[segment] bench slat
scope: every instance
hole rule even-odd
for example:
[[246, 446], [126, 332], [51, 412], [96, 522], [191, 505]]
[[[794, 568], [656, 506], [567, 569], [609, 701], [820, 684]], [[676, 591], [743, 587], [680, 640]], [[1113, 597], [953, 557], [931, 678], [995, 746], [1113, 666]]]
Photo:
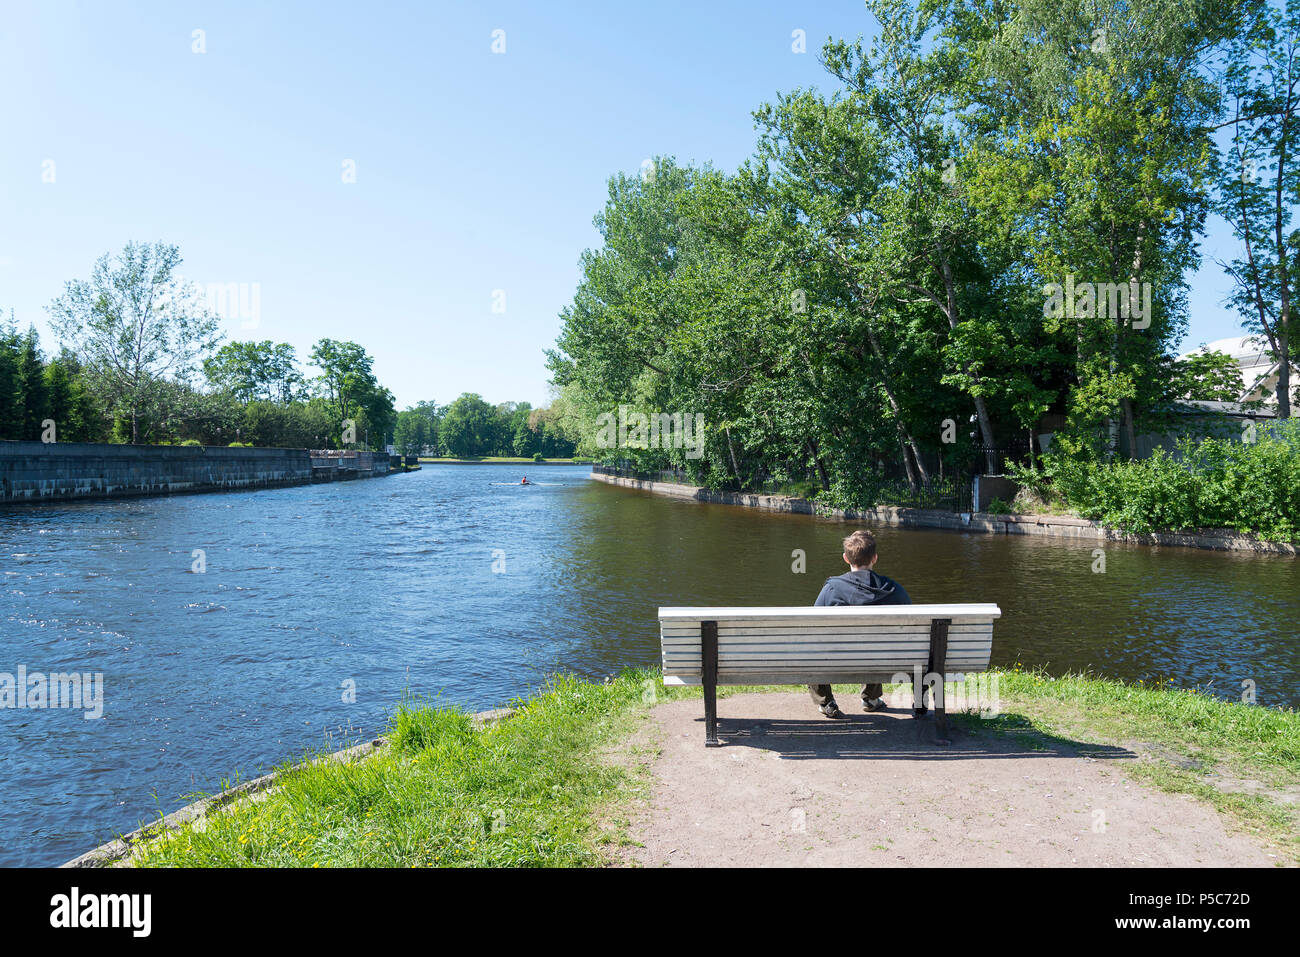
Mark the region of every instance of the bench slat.
[[[915, 666], [926, 667], [926, 658], [863, 658], [833, 659], [829, 658], [816, 661], [784, 662], [760, 661], [718, 663], [718, 675], [729, 675], [742, 671], [821, 671], [825, 668], [838, 671], [860, 671], [866, 668], [876, 671], [902, 671], [911, 672]], [[988, 665], [988, 658], [949, 658], [944, 664], [944, 671], [983, 671]], [[672, 668], [671, 675], [702, 675], [702, 670], [697, 666], [666, 666]]]
[[[817, 635], [729, 636], [719, 639], [719, 646], [737, 648], [788, 647], [793, 650], [808, 649], [816, 646], [839, 647], [851, 646], [902, 647], [929, 646], [929, 633], [925, 635], [887, 635], [879, 638], [865, 634], [853, 635]], [[699, 648], [701, 644], [699, 638], [679, 637], [661, 640], [661, 648], [666, 649], [686, 649]], [[990, 633], [954, 636], [953, 643], [965, 646], [991, 645], [992, 637]]]
[[[872, 627], [864, 624], [839, 624], [811, 627], [807, 624], [755, 625], [740, 626], [733, 624], [719, 626], [719, 638], [775, 635], [779, 636], [866, 635], [929, 635], [930, 626], [927, 622], [923, 624], [891, 624]], [[974, 634], [992, 634], [992, 623], [969, 623], [950, 626], [949, 634], [955, 637]], [[699, 638], [699, 627], [665, 626], [661, 630], [661, 638]]]
[[[719, 684], [799, 686], [809, 684], [842, 684], [857, 685], [863, 683], [891, 683], [898, 672], [891, 670], [882, 671], [822, 672], [814, 674], [793, 674], [789, 672], [748, 673], [725, 676], [719, 672]], [[700, 676], [664, 676], [664, 686], [698, 686], [702, 684]], [[973, 676], [979, 673], [979, 669], [972, 669], [968, 672]], [[968, 673], [960, 669], [953, 669], [952, 673]]]
[[1001, 616], [1000, 610], [996, 604], [956, 604], [835, 606], [675, 607], [661, 607], [658, 611], [658, 620], [712, 620], [721, 622], [731, 620], [781, 619], [788, 620], [804, 618], [853, 617], [876, 620], [893, 617], [911, 617], [927, 621], [937, 618], [946, 618], [956, 622], [972, 619], [995, 620]]
[[[723, 658], [718, 663], [719, 671], [737, 671], [755, 667], [787, 668], [800, 667], [805, 664], [814, 670], [820, 667], [840, 667], [844, 668], [875, 667], [908, 670], [916, 664], [924, 667], [930, 659], [924, 654], [905, 655], [841, 655], [835, 657], [783, 658]], [[950, 655], [944, 660], [944, 667], [988, 667], [989, 654]], [[663, 671], [670, 675], [698, 674], [702, 668], [698, 658], [693, 661], [683, 661], [679, 659], [663, 662]]]
[[[772, 653], [784, 653], [792, 656], [811, 655], [822, 653], [842, 654], [863, 651], [904, 654], [919, 651], [928, 652], [929, 644], [920, 641], [902, 642], [894, 641], [888, 642], [855, 641], [851, 642], [809, 642], [805, 643], [773, 642], [738, 642], [725, 644], [719, 643], [719, 655], [760, 655]], [[665, 645], [660, 648], [664, 656], [700, 656], [700, 645]], [[965, 653], [991, 649], [991, 641], [982, 639], [972, 641], [954, 642], [949, 649]]]
[[[886, 646], [856, 644], [835, 646], [821, 645], [811, 645], [798, 649], [792, 649], [787, 646], [724, 646], [719, 649], [719, 660], [747, 657], [840, 657], [867, 653], [888, 656], [903, 656], [928, 655], [928, 647], [921, 645], [900, 646], [896, 645]], [[948, 657], [988, 655], [991, 649], [990, 643], [954, 645], [949, 650]], [[696, 648], [664, 648], [661, 653], [662, 659], [675, 661], [700, 660], [700, 649]]]
[[[854, 656], [861, 654], [875, 654], [883, 656], [903, 657], [928, 654], [928, 649], [922, 646], [887, 647], [864, 645], [833, 647], [811, 647], [801, 650], [792, 650], [787, 647], [730, 647], [719, 649], [719, 659], [778, 657], [797, 659], [805, 657], [833, 657]], [[701, 656], [699, 649], [666, 649], [661, 652], [661, 658], [677, 661], [699, 660]], [[956, 646], [949, 651], [948, 657], [987, 655], [992, 647], [988, 644], [980, 645]]]
[[[733, 619], [718, 622], [719, 632], [754, 628], [763, 629], [781, 629], [792, 632], [816, 631], [821, 629], [858, 628], [872, 629], [893, 627], [928, 628], [933, 618], [915, 614], [897, 615], [876, 619], [859, 614], [855, 616], [838, 616], [791, 618], [765, 617], [745, 620]], [[701, 617], [694, 619], [660, 619], [661, 631], [688, 633], [698, 632], [701, 622], [714, 619]], [[986, 615], [982, 616], [967, 616], [953, 621], [949, 628], [972, 626], [991, 628], [996, 622]], [[816, 609], [825, 612], [831, 612], [839, 609]]]
[[[783, 651], [779, 650], [757, 651], [719, 651], [718, 658], [719, 663], [736, 662], [835, 662], [839, 661], [878, 658], [882, 661], [899, 661], [903, 659], [926, 658], [929, 650], [923, 648], [899, 650], [867, 648], [851, 648], [840, 651]], [[960, 649], [948, 652], [948, 658], [974, 658], [987, 657], [989, 648], [981, 649]], [[699, 661], [699, 653], [663, 655], [664, 661], [681, 664]]]

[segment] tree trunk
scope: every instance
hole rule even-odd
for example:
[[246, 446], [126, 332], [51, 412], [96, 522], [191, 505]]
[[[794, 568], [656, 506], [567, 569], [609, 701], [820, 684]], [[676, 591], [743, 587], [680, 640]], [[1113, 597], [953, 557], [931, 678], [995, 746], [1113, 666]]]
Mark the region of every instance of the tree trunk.
[[1285, 324], [1280, 323], [1277, 338], [1279, 345], [1278, 349], [1280, 362], [1278, 384], [1278, 412], [1280, 420], [1291, 417], [1291, 401], [1290, 392], [1291, 386], [1289, 345], [1288, 330]]
[[[888, 401], [892, 410], [895, 414], [897, 427], [905, 443], [912, 449], [922, 483], [928, 485], [929, 480], [916, 443], [901, 418], [901, 407], [896, 398], [891, 379], [888, 373], [883, 352], [873, 331], [868, 324], [867, 329], [868, 342], [881, 367], [881, 381]], [[912, 469], [907, 464], [906, 450], [904, 450], [904, 463], [911, 476]]]
[[[1129, 447], [1129, 459], [1134, 462], [1137, 457], [1135, 419], [1132, 400], [1124, 397], [1121, 401], [1121, 413]], [[1141, 276], [1144, 264], [1142, 244], [1147, 233], [1147, 226], [1145, 220], [1140, 220], [1138, 225], [1134, 251], [1131, 263], [1130, 284], [1138, 282], [1140, 290]], [[1115, 349], [1113, 355], [1112, 368], [1117, 368], [1121, 344], [1125, 336], [1125, 329], [1122, 317], [1116, 316]], [[1145, 321], [1150, 322], [1153, 317], [1147, 316]]]
[[905, 443], [903, 435], [903, 430], [900, 423], [899, 432], [899, 446], [903, 464], [906, 471], [910, 489], [915, 493], [919, 490], [919, 486], [916, 473], [913, 467], [912, 461]]
[[[916, 442], [901, 420], [901, 408], [896, 398], [893, 385], [883, 353], [871, 324], [868, 301], [863, 298], [861, 287], [853, 277], [851, 268], [841, 253], [837, 258], [845, 270], [845, 278], [856, 294], [854, 298], [854, 306], [865, 321], [866, 334], [870, 347], [880, 366], [881, 382], [891, 409], [895, 414], [898, 428], [906, 444], [913, 452], [923, 482], [928, 485], [929, 478], [925, 471]], [[904, 452], [904, 463], [911, 475], [911, 468], [907, 464], [906, 452]]]
[[1138, 457], [1137, 441], [1132, 403], [1128, 397], [1121, 400], [1125, 427], [1125, 432], [1128, 445], [1128, 456], [1130, 461], [1136, 461]]
[[729, 426], [725, 426], [724, 430], [727, 440], [728, 449], [737, 486], [737, 488], [743, 490], [743, 485], [739, 471], [731, 436]]
[[[994, 438], [991, 426], [991, 422], [983, 396], [979, 394], [980, 378], [968, 363], [963, 370], [972, 382], [971, 396], [974, 403], [982, 440], [986, 448], [985, 454], [987, 474], [991, 474], [996, 468], [994, 447]], [[947, 305], [944, 311], [950, 326], [950, 330], [955, 331], [957, 323], [957, 308], [955, 290], [955, 282], [952, 272], [951, 264], [945, 260], [941, 269]]]
[[1287, 158], [1285, 137], [1282, 143], [1277, 186], [1277, 212], [1275, 231], [1278, 255], [1279, 309], [1275, 330], [1276, 350], [1279, 360], [1278, 399], [1278, 415], [1281, 420], [1290, 417], [1289, 332], [1291, 298], [1290, 294], [1289, 267], [1287, 256], [1287, 240], [1284, 234], [1282, 189], [1283, 173]]
[[987, 470], [986, 474], [993, 474], [996, 468], [996, 453], [993, 449], [994, 442], [990, 419], [982, 396], [973, 396], [975, 403], [977, 418], [981, 433], [982, 440], [986, 448], [985, 455], [985, 466]]
[[809, 438], [808, 443], [824, 491], [829, 491], [829, 479], [828, 472], [820, 455], [818, 443], [814, 440]]

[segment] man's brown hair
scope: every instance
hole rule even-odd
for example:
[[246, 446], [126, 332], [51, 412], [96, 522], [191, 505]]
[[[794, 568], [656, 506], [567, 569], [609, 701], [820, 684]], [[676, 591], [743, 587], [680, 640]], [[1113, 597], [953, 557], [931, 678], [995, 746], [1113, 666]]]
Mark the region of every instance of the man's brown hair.
[[851, 565], [855, 567], [861, 567], [869, 565], [877, 553], [877, 546], [874, 536], [870, 531], [859, 530], [854, 532], [843, 540], [843, 549]]

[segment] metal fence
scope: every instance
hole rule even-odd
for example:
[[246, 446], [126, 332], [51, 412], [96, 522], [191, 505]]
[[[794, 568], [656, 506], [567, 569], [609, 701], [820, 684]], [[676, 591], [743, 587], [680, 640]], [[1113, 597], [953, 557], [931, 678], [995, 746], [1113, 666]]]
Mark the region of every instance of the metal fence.
[[1028, 458], [1030, 450], [1028, 440], [1019, 440], [996, 446], [987, 446], [979, 444], [972, 447], [971, 462], [971, 470], [972, 474], [995, 475], [1005, 475], [1008, 463], [1022, 463]]
[[971, 511], [973, 488], [973, 477], [968, 474], [955, 477], [934, 478], [927, 484], [920, 484], [915, 488], [905, 481], [892, 482], [879, 487], [875, 497], [878, 504], [897, 507], [931, 509], [959, 512]]
[[631, 462], [625, 460], [615, 463], [601, 463], [592, 465], [592, 472], [614, 476], [631, 478], [643, 481], [664, 482], [683, 484], [695, 484], [684, 469], [643, 470], [635, 468]]

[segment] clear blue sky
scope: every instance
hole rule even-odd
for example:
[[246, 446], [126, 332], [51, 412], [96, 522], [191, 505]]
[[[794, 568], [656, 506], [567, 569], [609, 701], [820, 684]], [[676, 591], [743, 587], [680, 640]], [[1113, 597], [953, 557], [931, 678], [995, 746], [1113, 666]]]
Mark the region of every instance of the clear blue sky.
[[[578, 256], [599, 241], [591, 218], [603, 206], [608, 176], [662, 153], [731, 170], [753, 150], [752, 108], [798, 86], [833, 87], [816, 58], [824, 39], [872, 32], [861, 2], [451, 3], [75, 2], [7, 0], [0, 42], [0, 308], [39, 328], [47, 351], [54, 346], [43, 309], [69, 279], [87, 276], [96, 257], [133, 240], [177, 243], [185, 256], [184, 277], [201, 283], [259, 283], [262, 313], [256, 330], [228, 322], [229, 336], [290, 342], [303, 360], [320, 337], [356, 340], [375, 356], [375, 372], [403, 407], [424, 398], [444, 403], [469, 390], [491, 401], [547, 401], [545, 357], [578, 279]], [[1238, 323], [1221, 304], [1227, 283], [1209, 258], [1193, 282], [1189, 345], [1238, 333]], [[1227, 256], [1232, 240], [1217, 222], [1203, 251]], [[808, 53], [790, 50], [795, 28], [807, 32]], [[343, 162], [356, 161], [356, 183], [342, 183]], [[505, 30], [506, 53], [491, 52], [495, 29]], [[192, 53], [195, 29], [205, 30], [206, 53]], [[505, 314], [491, 311], [496, 289], [505, 291]], [[54, 161], [54, 183], [41, 182], [46, 160]]]

